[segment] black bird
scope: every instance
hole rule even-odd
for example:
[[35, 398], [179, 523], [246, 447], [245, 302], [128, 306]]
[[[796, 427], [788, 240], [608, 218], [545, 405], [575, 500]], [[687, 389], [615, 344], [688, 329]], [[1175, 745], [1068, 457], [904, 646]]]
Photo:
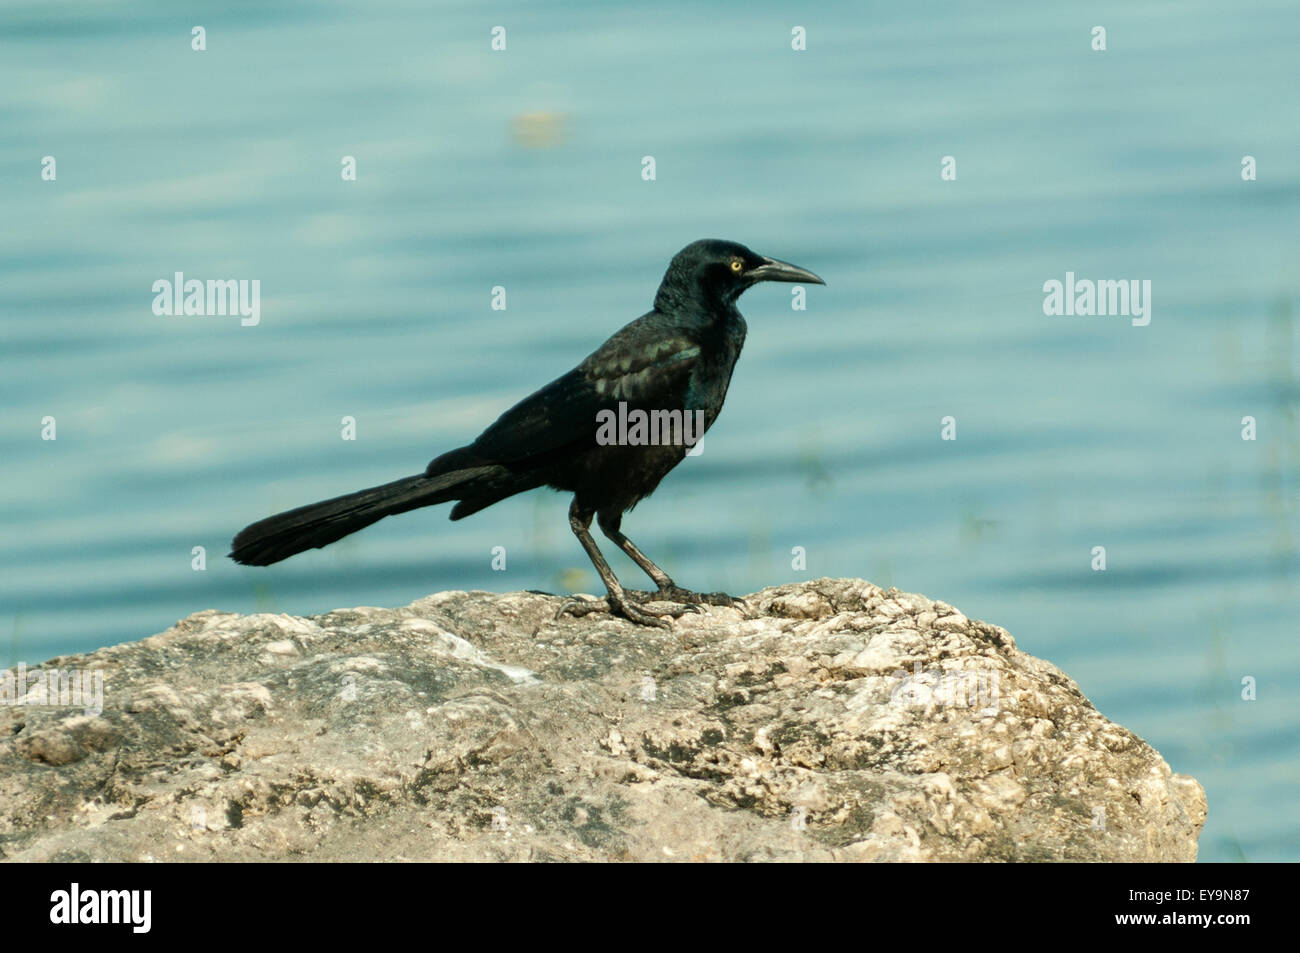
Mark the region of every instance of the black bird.
[[[234, 538], [230, 558], [245, 565], [270, 565], [307, 549], [322, 547], [393, 514], [454, 500], [450, 518], [455, 521], [515, 494], [542, 486], [573, 493], [569, 524], [606, 585], [609, 610], [637, 623], [667, 627], [664, 616], [676, 617], [702, 603], [730, 605], [734, 600], [720, 593], [702, 594], [682, 589], [621, 532], [622, 515], [655, 490], [720, 413], [747, 328], [735, 302], [742, 292], [761, 281], [825, 283], [811, 271], [755, 253], [739, 243], [702, 239], [687, 246], [672, 259], [649, 312], [626, 325], [575, 368], [510, 408], [472, 443], [439, 456], [421, 474], [274, 515], [246, 527]], [[603, 533], [641, 567], [658, 587], [654, 593], [623, 589], [588, 531], [594, 515]], [[650, 435], [635, 428], [636, 411], [665, 424], [658, 443], [633, 443]], [[601, 604], [574, 601], [560, 610], [585, 614]], [[630, 422], [624, 434], [610, 425], [610, 416]], [[703, 430], [688, 431], [687, 422], [698, 420], [701, 411]], [[681, 412], [680, 427], [667, 413]]]

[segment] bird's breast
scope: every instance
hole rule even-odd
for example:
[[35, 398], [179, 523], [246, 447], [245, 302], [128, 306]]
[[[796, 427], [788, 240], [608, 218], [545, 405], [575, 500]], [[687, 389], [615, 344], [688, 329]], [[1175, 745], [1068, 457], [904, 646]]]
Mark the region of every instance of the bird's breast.
[[725, 325], [713, 340], [706, 342], [701, 349], [701, 355], [693, 370], [687, 391], [687, 408], [703, 410], [706, 416], [706, 428], [712, 426], [724, 403], [734, 368], [740, 354], [745, 339], [745, 328], [743, 320], [736, 315], [737, 323]]

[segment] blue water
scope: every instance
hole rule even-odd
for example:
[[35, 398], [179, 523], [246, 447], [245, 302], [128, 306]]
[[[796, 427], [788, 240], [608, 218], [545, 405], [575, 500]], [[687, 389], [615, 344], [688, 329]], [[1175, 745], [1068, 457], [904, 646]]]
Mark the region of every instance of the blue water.
[[[684, 585], [741, 592], [811, 576], [858, 576], [942, 599], [1010, 629], [1023, 648], [1063, 667], [1098, 706], [1207, 787], [1202, 860], [1300, 860], [1300, 548], [1300, 344], [1297, 333], [1300, 184], [1300, 10], [1294, 2], [819, 4], [811, 13], [786, 4], [430, 4], [15, 3], [0, 8], [0, 526], [0, 664], [14, 664], [146, 636], [201, 608], [309, 613], [350, 605], [397, 605], [448, 588], [598, 590], [599, 583], [567, 529], [564, 498], [537, 491], [451, 525], [443, 507], [406, 515], [268, 570], [238, 568], [223, 557], [233, 531], [271, 512], [418, 471], [435, 454], [466, 442], [520, 396], [560, 374], [649, 304], [668, 257], [696, 237], [729, 237], [824, 275], [795, 312], [786, 286], [757, 287], [741, 301], [751, 330], [722, 418], [703, 445], [624, 525]], [[1152, 280], [1152, 321], [1043, 315], [1043, 282], [1066, 275]], [[262, 318], [154, 316], [152, 283], [179, 270], [188, 277], [260, 279]], [[1089, 30], [1106, 25], [1108, 51], [1092, 52]], [[508, 49], [492, 53], [489, 31], [505, 24]], [[793, 25], [807, 27], [808, 50], [789, 49]], [[207, 51], [190, 50], [193, 25], [207, 28]], [[957, 158], [957, 180], [940, 181], [943, 155]], [[341, 180], [342, 156], [356, 156], [358, 180]], [[1241, 180], [1242, 156], [1256, 157], [1258, 181]], [[956, 417], [957, 440], [940, 440], [940, 418]], [[356, 417], [358, 440], [341, 440], [341, 417]], [[506, 546], [507, 571], [491, 570], [492, 547]], [[1106, 547], [1107, 571], [1091, 571], [1092, 547]], [[793, 546], [807, 548], [807, 572], [791, 569]], [[206, 547], [207, 571], [191, 570], [192, 547]], [[1257, 418], [1258, 439], [1240, 439], [1245, 415]], [[495, 285], [507, 288], [507, 310], [490, 309]], [[1257, 701], [1240, 700], [1245, 676], [1257, 679]], [[56, 157], [57, 179], [41, 180], [44, 155]], [[41, 440], [43, 417], [56, 418], [57, 440]], [[645, 155], [655, 156], [657, 180], [641, 179]]]

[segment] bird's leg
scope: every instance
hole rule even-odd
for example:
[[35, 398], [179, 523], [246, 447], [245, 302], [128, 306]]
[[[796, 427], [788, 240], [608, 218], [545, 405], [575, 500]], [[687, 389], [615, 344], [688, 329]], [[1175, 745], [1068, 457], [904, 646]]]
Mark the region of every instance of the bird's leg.
[[[596, 545], [589, 531], [594, 512], [579, 507], [576, 498], [569, 511], [569, 519], [571, 528], [591, 560], [607, 589], [606, 603], [609, 611], [638, 624], [667, 628], [672, 626], [663, 616], [673, 617], [698, 610], [694, 605], [684, 604], [653, 608], [638, 605], [629, 598]], [[556, 614], [557, 619], [567, 612], [577, 616], [582, 616], [601, 609], [601, 604], [585, 600], [572, 599], [565, 603]]]
[[621, 530], [621, 513], [602, 512], [598, 516], [598, 523], [603, 533], [620, 547], [651, 579], [657, 587], [657, 593], [642, 594], [633, 590], [626, 591], [629, 597], [641, 599], [647, 598], [662, 599], [695, 605], [704, 604], [718, 606], [743, 608], [746, 604], [742, 600], [720, 592], [710, 593], [698, 593], [678, 587], [668, 574], [641, 551]]
[[621, 548], [651, 579], [660, 591], [676, 588], [674, 582], [665, 571], [646, 556], [628, 537], [621, 532], [621, 514], [611, 514], [603, 512], [598, 515], [598, 523], [604, 535]]

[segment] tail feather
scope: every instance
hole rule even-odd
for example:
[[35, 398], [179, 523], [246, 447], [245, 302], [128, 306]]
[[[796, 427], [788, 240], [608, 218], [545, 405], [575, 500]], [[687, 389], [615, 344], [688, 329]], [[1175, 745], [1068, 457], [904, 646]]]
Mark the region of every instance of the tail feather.
[[479, 466], [428, 476], [423, 474], [409, 477], [276, 514], [247, 526], [234, 538], [229, 556], [236, 562], [247, 565], [270, 565], [307, 549], [323, 547], [372, 524], [390, 515], [459, 498], [466, 484], [501, 468], [494, 466]]

